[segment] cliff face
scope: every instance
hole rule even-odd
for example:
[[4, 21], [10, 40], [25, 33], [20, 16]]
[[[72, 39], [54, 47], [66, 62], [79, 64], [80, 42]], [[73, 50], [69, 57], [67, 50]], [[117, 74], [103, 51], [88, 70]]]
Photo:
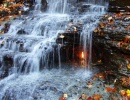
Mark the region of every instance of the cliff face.
[[130, 76], [130, 14], [129, 12], [125, 12], [123, 13], [108, 13], [101, 19], [99, 24], [97, 28], [97, 29], [94, 30], [93, 35], [93, 62], [96, 63], [103, 63], [104, 68], [118, 72], [125, 75]]

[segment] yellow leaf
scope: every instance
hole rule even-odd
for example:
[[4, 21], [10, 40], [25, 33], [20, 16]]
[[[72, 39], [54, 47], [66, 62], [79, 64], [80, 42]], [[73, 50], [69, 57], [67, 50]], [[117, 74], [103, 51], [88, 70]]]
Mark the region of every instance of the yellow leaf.
[[130, 64], [129, 65], [128, 63], [127, 68], [130, 69]]
[[129, 95], [130, 97], [130, 90], [128, 88], [126, 92], [128, 97]]

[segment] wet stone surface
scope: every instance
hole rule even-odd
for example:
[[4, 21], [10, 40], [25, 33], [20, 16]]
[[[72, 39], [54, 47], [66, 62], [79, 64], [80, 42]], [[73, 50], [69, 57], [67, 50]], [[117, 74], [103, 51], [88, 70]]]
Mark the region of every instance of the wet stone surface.
[[[102, 19], [101, 19], [99, 24], [97, 28], [94, 30], [93, 35], [93, 62], [98, 63], [96, 62], [102, 63], [105, 65], [102, 65], [107, 67], [103, 67], [104, 71], [106, 68], [113, 71], [118, 74], [116, 75], [118, 78], [125, 77], [130, 77], [130, 65], [129, 67], [130, 61], [130, 37], [130, 12], [120, 12], [118, 13], [106, 13]], [[127, 85], [126, 88], [129, 88], [129, 85]], [[100, 59], [100, 62], [99, 61]]]

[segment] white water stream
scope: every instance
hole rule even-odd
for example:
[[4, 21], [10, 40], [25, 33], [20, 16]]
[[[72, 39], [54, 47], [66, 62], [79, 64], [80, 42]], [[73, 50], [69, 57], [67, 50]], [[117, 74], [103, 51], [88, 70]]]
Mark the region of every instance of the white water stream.
[[[62, 93], [67, 92], [69, 96], [68, 100], [75, 100], [79, 95], [82, 91], [81, 85], [85, 85], [85, 82], [91, 75], [89, 71], [84, 71], [84, 69], [75, 70], [70, 68], [62, 68], [63, 66], [60, 61], [61, 59], [59, 54], [59, 66], [60, 70], [58, 69], [47, 70], [49, 60], [48, 56], [53, 50], [53, 43], [55, 43], [56, 38], [59, 32], [64, 32], [64, 31], [69, 23], [70, 19], [74, 19], [74, 23], [80, 22], [83, 23], [83, 29], [81, 33], [81, 42], [84, 46], [84, 52], [89, 52], [89, 57], [85, 60], [88, 64], [90, 66], [91, 61], [92, 33], [98, 22], [101, 16], [104, 14], [105, 8], [103, 0], [98, 0], [100, 5], [96, 5], [94, 0], [91, 1], [89, 0], [83, 3], [90, 5], [89, 11], [82, 13], [78, 13], [78, 10], [67, 0], [47, 0], [48, 4], [47, 11], [44, 13], [40, 11], [40, 0], [36, 0], [36, 6], [33, 14], [25, 15], [10, 22], [11, 24], [10, 28], [7, 34], [1, 35], [1, 41], [5, 41], [4, 46], [0, 48], [0, 65], [1, 71], [5, 68], [2, 57], [6, 55], [12, 56], [14, 62], [13, 66], [10, 70], [9, 76], [0, 81], [0, 100], [57, 100]], [[22, 28], [27, 34], [17, 34]], [[21, 52], [19, 48], [21, 43], [23, 44], [23, 51]], [[75, 9], [75, 11], [71, 12], [72, 9]], [[41, 67], [45, 68], [41, 71]], [[53, 60], [52, 63], [53, 65]], [[42, 67], [41, 65], [42, 62]]]

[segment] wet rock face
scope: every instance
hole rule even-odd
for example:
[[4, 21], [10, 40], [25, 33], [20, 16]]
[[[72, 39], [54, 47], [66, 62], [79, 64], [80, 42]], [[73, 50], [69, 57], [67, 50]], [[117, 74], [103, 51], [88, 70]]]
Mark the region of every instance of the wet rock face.
[[130, 1], [128, 0], [110, 0], [109, 3], [109, 5], [114, 6], [126, 6], [130, 5]]
[[[97, 29], [94, 30], [93, 37], [93, 62], [98, 62], [96, 61], [101, 60], [108, 69], [118, 71], [118, 72], [126, 75], [129, 76], [130, 69], [129, 65], [130, 61], [130, 40], [129, 35], [130, 31], [129, 24], [130, 26], [130, 21], [125, 21], [125, 19], [128, 19], [130, 15], [130, 13], [125, 12], [123, 13], [109, 13], [104, 16], [100, 21], [99, 25], [98, 25]], [[127, 71], [121, 71], [125, 69]]]
[[9, 74], [9, 70], [13, 65], [13, 60], [12, 55], [7, 55], [9, 54], [3, 56], [3, 61], [0, 61], [0, 68], [3, 70], [0, 74], [0, 79], [1, 79], [8, 76]]
[[109, 6], [108, 11], [113, 12], [126, 11], [130, 12], [128, 11], [130, 11], [130, 6], [129, 8], [130, 2], [129, 0], [110, 0], [109, 2]]
[[22, 35], [27, 34], [27, 32], [26, 32], [22, 29], [18, 31], [17, 34]]
[[82, 4], [78, 10], [81, 14], [81, 12], [85, 12], [89, 11], [89, 10], [91, 6], [92, 5], [86, 4]]
[[42, 11], [46, 10], [47, 6], [47, 1], [45, 0], [41, 0], [42, 8], [41, 9]]
[[6, 55], [3, 57], [4, 65], [8, 67], [12, 67], [13, 65], [13, 59], [10, 55]]

